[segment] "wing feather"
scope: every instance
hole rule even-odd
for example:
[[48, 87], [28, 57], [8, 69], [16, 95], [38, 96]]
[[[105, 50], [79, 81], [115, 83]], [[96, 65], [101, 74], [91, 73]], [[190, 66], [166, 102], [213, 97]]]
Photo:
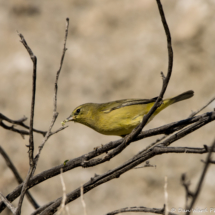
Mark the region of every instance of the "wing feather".
[[[105, 112], [103, 113], [108, 113], [114, 110], [128, 106], [134, 105], [145, 104], [151, 103], [156, 101], [157, 97], [150, 99], [132, 99], [116, 100], [118, 101], [102, 104], [101, 105], [105, 107], [103, 109], [101, 106], [101, 111]], [[108, 109], [106, 108], [107, 106], [108, 108]]]

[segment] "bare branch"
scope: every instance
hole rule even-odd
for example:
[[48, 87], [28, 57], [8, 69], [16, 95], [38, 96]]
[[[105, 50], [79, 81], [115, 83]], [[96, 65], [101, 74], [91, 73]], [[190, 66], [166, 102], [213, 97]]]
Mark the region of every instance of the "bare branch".
[[[91, 159], [102, 154], [110, 150], [115, 147], [121, 143], [123, 139], [122, 139], [109, 143], [98, 149], [76, 158], [69, 161], [65, 165], [63, 164], [43, 172], [32, 178], [29, 183], [29, 188], [43, 181], [60, 174], [60, 170], [62, 167], [64, 172], [80, 166], [85, 167], [88, 167], [99, 164], [99, 159], [97, 164], [97, 160]], [[202, 122], [206, 124], [215, 119], [215, 112], [210, 112], [193, 118], [182, 120], [178, 122], [169, 124], [161, 127], [142, 132], [140, 136], [143, 138], [157, 134], [163, 133], [167, 130], [171, 128], [172, 129], [176, 126], [180, 126], [185, 123]], [[124, 169], [128, 164], [128, 166], [132, 164], [135, 160], [141, 159], [141, 162], [137, 163], [138, 164], [131, 167], [131, 169], [151, 158], [150, 154], [155, 151], [157, 152], [151, 157], [156, 156], [158, 149], [167, 150], [173, 149], [170, 147], [158, 147], [156, 146], [146, 152], [141, 153], [141, 152], [136, 155], [125, 164], [124, 165]], [[173, 152], [168, 151], [162, 152], [165, 153], [207, 153], [208, 151], [204, 148], [200, 149], [192, 148], [178, 148], [174, 148]], [[20, 190], [23, 185], [20, 185], [10, 194], [6, 197], [11, 201], [12, 201], [20, 194]], [[189, 134], [189, 130], [185, 130], [181, 133], [180, 138], [182, 138], [184, 134]], [[4, 204], [0, 205], [0, 211], [4, 209]], [[170, 142], [173, 142], [173, 138], [177, 139], [177, 136], [173, 136]], [[86, 166], [85, 161], [90, 160], [90, 163]], [[191, 132], [195, 131], [191, 126], [190, 131]], [[195, 123], [193, 126], [196, 127]]]
[[22, 34], [18, 33], [19, 37], [21, 38], [21, 42], [24, 46], [28, 52], [33, 63], [33, 68], [32, 85], [32, 96], [31, 107], [30, 122], [29, 135], [30, 133], [29, 140], [29, 159], [30, 167], [33, 167], [34, 165], [34, 149], [33, 134], [33, 130], [34, 114], [35, 100], [36, 88], [36, 84], [37, 66], [37, 58], [34, 54], [31, 49], [28, 45], [25, 39]]
[[13, 120], [7, 117], [1, 113], [0, 114], [0, 121], [4, 120], [13, 124], [22, 125], [23, 122], [27, 120], [27, 117], [24, 116], [18, 120]]
[[167, 76], [165, 77], [162, 71], [161, 74], [163, 81], [163, 85], [160, 94], [157, 99], [155, 103], [149, 112], [149, 113], [144, 116], [142, 121], [140, 125], [136, 128], [133, 135], [132, 136], [133, 131], [132, 130], [131, 135], [132, 139], [137, 136], [146, 124], [149, 119], [156, 110], [160, 105], [161, 100], [162, 101], [164, 94], [166, 90], [172, 73], [173, 61], [173, 51], [171, 43], [171, 36], [168, 25], [166, 21], [166, 20], [162, 5], [160, 1], [161, 0], [156, 0], [157, 2], [158, 8], [163, 26], [166, 34], [167, 40], [168, 59], [168, 65]]
[[65, 55], [67, 48], [66, 49], [66, 44], [68, 33], [69, 22], [69, 18], [66, 18], [66, 23], [65, 36], [64, 40], [63, 51], [60, 63], [60, 67], [58, 71], [57, 71], [55, 84], [54, 103], [54, 112], [58, 111], [57, 110], [57, 95], [58, 85], [58, 81], [60, 73], [63, 63]]
[[[149, 208], [141, 206], [139, 207], [128, 207], [120, 209], [110, 212], [104, 215], [113, 215], [121, 213], [130, 212], [140, 212], [151, 213], [160, 214], [164, 214], [164, 208]], [[176, 215], [176, 214], [169, 212], [168, 215]]]
[[[215, 119], [215, 113], [213, 112], [209, 112], [211, 113], [206, 113], [199, 116], [182, 120], [162, 126], [157, 128], [144, 131], [139, 135], [135, 141], [148, 137], [159, 134], [165, 133], [169, 133], [174, 130], [175, 131], [181, 128], [182, 125], [185, 126], [192, 123], [196, 122], [199, 120], [205, 121], [205, 120], [209, 122]], [[106, 152], [114, 148], [119, 145], [122, 141], [124, 139], [122, 139], [112, 142], [109, 143], [98, 149], [80, 157], [80, 160], [87, 160]], [[66, 168], [66, 169], [68, 169], [63, 171], [67, 171], [75, 167], [72, 166], [68, 164], [74, 162], [76, 163], [75, 159], [74, 159], [67, 163]], [[47, 178], [52, 177], [58, 174], [59, 174], [59, 170], [57, 170], [57, 174], [51, 174], [48, 176], [44, 176]], [[136, 156], [138, 157], [146, 151], [145, 148], [144, 150], [137, 154]], [[59, 130], [66, 127], [61, 127], [61, 128], [56, 131], [58, 131]], [[51, 133], [50, 136], [54, 133], [56, 132], [55, 130], [55, 132]], [[54, 167], [53, 170], [55, 169]]]
[[20, 134], [23, 139], [24, 139], [24, 135], [29, 135], [29, 132], [28, 131], [16, 129], [14, 125], [10, 126], [8, 126], [1, 121], [0, 122], [0, 126], [7, 130], [9, 130]]
[[[213, 120], [215, 120], [215, 112], [213, 112], [210, 114], [207, 113], [207, 117], [203, 118], [199, 118], [199, 120], [188, 127], [171, 136], [162, 142], [160, 145], [167, 146], [174, 142], [175, 141], [191, 133], [208, 123]], [[110, 153], [109, 153], [103, 158], [97, 158], [89, 160], [90, 158], [87, 156], [84, 157], [83, 160], [82, 166], [84, 167], [88, 167], [97, 165], [104, 162], [113, 157], [113, 155], [119, 152], [117, 151], [120, 146], [124, 143], [120, 143], [122, 144], [120, 145]], [[145, 149], [144, 150], [140, 152], [136, 155], [137, 157], [140, 156], [146, 152]], [[99, 152], [100, 149], [97, 150], [97, 154], [98, 156]], [[104, 148], [105, 146], [101, 147]], [[87, 161], [88, 160], [90, 161]]]
[[65, 209], [68, 215], [69, 215], [69, 211], [68, 206], [65, 205], [66, 199], [66, 188], [63, 177], [63, 169], [61, 169], [60, 180], [61, 180], [63, 195], [62, 201], [60, 207], [58, 211], [58, 215], [60, 215]]
[[16, 210], [16, 215], [20, 215], [21, 213], [21, 209], [25, 194], [27, 190], [27, 185], [32, 175], [33, 169], [35, 164], [34, 163], [34, 149], [33, 130], [34, 112], [35, 102], [36, 86], [36, 82], [37, 64], [37, 60], [36, 56], [35, 56], [25, 40], [22, 34], [18, 33], [21, 39], [21, 42], [24, 46], [28, 52], [33, 63], [33, 67], [32, 86], [32, 93], [31, 110], [30, 119], [29, 138], [29, 147], [28, 145], [29, 151], [28, 150], [29, 156], [29, 163], [30, 167], [26, 178], [23, 185], [22, 190], [19, 201], [18, 206]]
[[23, 35], [18, 33], [21, 39], [21, 41], [27, 50], [32, 60], [34, 65], [33, 80], [32, 100], [31, 113], [30, 129], [29, 148], [29, 152], [30, 168], [27, 176], [23, 186], [17, 210], [16, 209], [16, 214], [19, 215], [21, 212], [21, 208], [23, 200], [27, 187], [28, 182], [30, 178], [33, 174], [36, 168], [37, 163], [39, 158], [39, 156], [45, 143], [51, 135], [60, 131], [64, 129], [61, 128], [56, 131], [57, 132], [51, 133], [51, 130], [58, 115], [56, 111], [57, 107], [57, 88], [58, 88], [57, 84], [59, 77], [60, 72], [62, 67], [65, 54], [66, 50], [66, 43], [68, 32], [69, 20], [67, 17], [66, 22], [66, 30], [64, 44], [63, 52], [60, 64], [60, 68], [57, 72], [55, 84], [54, 103], [54, 108], [53, 119], [52, 119], [50, 127], [41, 145], [40, 145], [38, 154], [37, 154], [34, 159], [33, 154], [34, 149], [33, 138], [33, 124], [34, 108], [35, 98], [36, 84], [35, 86], [36, 78], [36, 64], [37, 60], [24, 38]]
[[[68, 19], [67, 17], [66, 22], [65, 37], [64, 42], [63, 51], [60, 63], [60, 67], [58, 71], [57, 70], [55, 85], [54, 90], [54, 94], [53, 115], [52, 120], [50, 124], [50, 126], [42, 143], [39, 147], [39, 150], [36, 156], [35, 157], [35, 163], [37, 164], [40, 154], [44, 146], [48, 139], [53, 133], [51, 133], [51, 130], [57, 118], [58, 114], [56, 111], [57, 109], [57, 99], [58, 81], [60, 73], [62, 67], [65, 54], [66, 50], [66, 42], [68, 34], [69, 21], [69, 17]], [[59, 131], [64, 129], [65, 128], [60, 128], [56, 133]], [[35, 164], [35, 168], [36, 170], [36, 166]]]
[[[134, 160], [131, 159], [124, 164], [100, 176], [97, 175], [88, 182], [89, 183], [94, 182], [90, 185], [92, 185], [91, 189], [87, 188], [86, 190], [87, 192], [92, 189], [96, 186], [102, 184], [101, 182], [98, 184], [97, 180], [99, 180], [99, 178], [104, 180], [103, 184], [104, 183], [117, 177], [118, 177], [125, 172], [128, 171], [143, 162], [159, 154], [172, 153], [190, 153], [199, 154], [208, 153], [208, 151], [205, 147], [203, 148], [178, 147], [160, 147], [156, 146], [145, 155]], [[41, 182], [50, 178], [58, 174], [58, 170], [59, 168], [59, 173], [61, 168], [63, 168], [63, 171], [67, 171], [69, 167], [70, 170], [72, 165], [73, 167], [74, 168], [80, 166], [81, 160], [82, 162], [82, 157], [78, 157], [80, 158], [73, 159], [73, 161], [68, 161], [65, 167], [64, 164], [63, 164], [54, 168], [45, 171], [35, 176], [30, 180], [29, 184], [29, 188], [30, 188]], [[12, 201], [19, 195], [21, 191], [22, 185], [19, 185], [12, 193], [7, 196], [8, 200]], [[81, 190], [77, 189], [75, 191], [70, 194], [73, 196], [69, 201], [72, 201], [79, 197], [80, 191]], [[37, 210], [36, 209], [35, 214], [52, 204], [55, 201], [53, 201], [49, 203], [48, 204], [41, 207]], [[4, 209], [4, 205], [1, 205], [0, 210]], [[109, 180], [106, 180], [105, 176], [109, 176], [108, 177]], [[68, 200], [68, 196], [67, 194], [67, 198]]]
[[[175, 131], [171, 131], [171, 132], [165, 135], [158, 139], [154, 142], [150, 144], [150, 145], [145, 148], [145, 152], [147, 150], [158, 143], [159, 142], [167, 137]], [[215, 100], [215, 97], [211, 99], [208, 103], [198, 110], [199, 111], [194, 112], [188, 116], [188, 118], [192, 118], [193, 117], [203, 110], [204, 109]], [[185, 126], [181, 126], [181, 127], [178, 128], [181, 129]]]
[[84, 200], [84, 189], [82, 184], [81, 187], [81, 191], [80, 189], [81, 193], [81, 201], [84, 211], [84, 215], [87, 215], [86, 208], [86, 204]]
[[[136, 155], [124, 164], [102, 175], [97, 175], [81, 187], [67, 194], [66, 204], [79, 197], [81, 192], [83, 194], [100, 185], [118, 177], [138, 165], [159, 154], [170, 153], [208, 153], [207, 148], [197, 148], [175, 147], [166, 147], [175, 141], [183, 137], [199, 128], [215, 119], [215, 112], [208, 113], [201, 117], [195, 117], [180, 121], [176, 124], [172, 124], [168, 126], [164, 126], [150, 131], [140, 133], [150, 117], [159, 106], [165, 92], [171, 76], [173, 63], [173, 53], [171, 43], [171, 38], [167, 23], [166, 22], [161, 3], [157, 0], [158, 7], [160, 12], [162, 21], [167, 37], [167, 42], [169, 62], [167, 76], [166, 78], [162, 72], [163, 84], [159, 97], [151, 110], [143, 119], [142, 123], [136, 128], [124, 139], [112, 142], [97, 150], [69, 161], [67, 163], [43, 172], [30, 179], [28, 184], [28, 188], [32, 187], [41, 182], [60, 173], [60, 168], [62, 168], [64, 172], [79, 166], [86, 167], [97, 165], [106, 161], [117, 155], [129, 145], [133, 141], [145, 138], [145, 137], [163, 133], [165, 134], [169, 134], [173, 132], [180, 131], [178, 133], [169, 137], [169, 138], [162, 142], [160, 146], [154, 146], [154, 144]], [[49, 129], [43, 142], [39, 147], [39, 151], [34, 160], [35, 164], [33, 169], [35, 170], [42, 149], [45, 143], [51, 135], [61, 130], [60, 128], [55, 132], [50, 132], [58, 115], [57, 110], [57, 96], [58, 86], [57, 84], [62, 66], [64, 57], [66, 50], [66, 41], [68, 30], [69, 21], [67, 18], [67, 24], [63, 52], [60, 64], [60, 68], [57, 72], [55, 84], [54, 103], [54, 109], [53, 118]], [[32, 214], [40, 213], [45, 214], [54, 213], [62, 201], [62, 197], [43, 206], [37, 210]], [[14, 190], [12, 194], [9, 194], [7, 198], [11, 201], [19, 195], [23, 185], [20, 185]], [[110, 150], [113, 150], [103, 158], [91, 159]], [[182, 130], [181, 129], [190, 124], [192, 125]], [[2, 209], [3, 203], [0, 208]]]
[[159, 96], [158, 97], [155, 103], [148, 113], [144, 116], [142, 121], [140, 125], [136, 127], [126, 139], [124, 143], [124, 145], [128, 145], [140, 132], [146, 124], [149, 119], [156, 110], [160, 105], [161, 100], [162, 101], [164, 94], [166, 90], [172, 73], [173, 61], [173, 52], [171, 42], [171, 37], [168, 25], [166, 21], [165, 15], [160, 0], [156, 0], [161, 18], [162, 23], [166, 34], [167, 40], [168, 58], [168, 67], [167, 76], [165, 77], [162, 71], [161, 73], [163, 81], [163, 85]]
[[50, 137], [55, 134], [63, 130], [69, 126], [65, 126], [63, 127], [61, 126], [60, 128], [53, 132], [50, 132], [49, 136], [47, 137]]
[[189, 215], [191, 210], [193, 207], [197, 199], [201, 189], [203, 181], [205, 177], [207, 170], [209, 166], [212, 153], [214, 151], [215, 147], [215, 139], [212, 144], [210, 149], [209, 150], [208, 148], [209, 152], [207, 156], [206, 162], [204, 167], [200, 178], [195, 192], [194, 192], [192, 201], [191, 202], [189, 209], [186, 214]]
[[[22, 135], [29, 135], [29, 132], [24, 130], [19, 130], [14, 128], [14, 125], [17, 125], [21, 126], [25, 128], [29, 129], [29, 126], [26, 125], [22, 122], [28, 119], [25, 117], [24, 117], [19, 120], [12, 120], [8, 118], [2, 114], [0, 112], [0, 126], [1, 126], [6, 129], [8, 130], [12, 130], [13, 131], [21, 134]], [[42, 134], [44, 137], [46, 133], [46, 131], [42, 131], [35, 129], [33, 129], [34, 132]], [[4, 120], [13, 124], [12, 126], [9, 126], [5, 125], [2, 121]]]
[[186, 173], [182, 174], [181, 178], [181, 182], [185, 189], [186, 194], [185, 209], [188, 210], [188, 199], [189, 197], [193, 197], [193, 193], [191, 192], [189, 188], [190, 184], [190, 182], [187, 178], [186, 174], [184, 174]]
[[168, 206], [168, 194], [167, 189], [168, 181], [167, 176], [165, 176], [164, 185], [164, 195], [165, 203], [164, 207], [165, 211], [164, 209], [164, 214], [167, 215], [169, 211]]
[[[13, 124], [14, 125], [18, 125], [23, 127], [27, 129], [29, 129], [29, 126], [25, 125], [23, 122], [27, 120], [27, 117], [24, 116], [24, 117], [18, 120], [14, 120], [10, 119], [2, 114], [1, 112], [0, 114], [0, 126], [1, 126], [6, 129], [11, 130], [15, 132], [20, 133], [22, 135], [29, 135], [29, 132], [27, 131], [19, 130], [14, 128], [14, 126], [8, 127], [10, 126], [5, 125], [2, 121], [4, 120], [8, 122]], [[46, 133], [46, 131], [42, 131], [35, 129], [33, 129], [34, 132], [42, 134], [44, 137]]]
[[[29, 126], [25, 125], [23, 122], [27, 120], [26, 116], [18, 120], [14, 120], [10, 119], [2, 114], [1, 112], [0, 114], [0, 127], [1, 125], [4, 129], [11, 130], [11, 131], [19, 133], [23, 138], [25, 134], [26, 135], [29, 135], [29, 132], [24, 130], [20, 130], [15, 128], [13, 125], [16, 124], [14, 125], [19, 125], [27, 129], [29, 129]], [[215, 100], [215, 98], [213, 98], [203, 107], [199, 110], [195, 112], [194, 112], [188, 117], [190, 118], [194, 116], [204, 109], [205, 108], [211, 103]], [[168, 135], [165, 135], [158, 139], [153, 143], [146, 148], [145, 150], [146, 150], [150, 148], [154, 145], [156, 144], [168, 136], [169, 134]], [[34, 132], [42, 134], [44, 136], [45, 136], [47, 132], [46, 131], [42, 131], [37, 129], [33, 129]], [[51, 132], [50, 135], [51, 136], [56, 133], [68, 127], [69, 126], [67, 126], [59, 128], [57, 131], [53, 132]], [[4, 120], [13, 124], [12, 126], [9, 126], [5, 125], [2, 121]], [[137, 138], [142, 136], [141, 134], [144, 134], [144, 131], [143, 131]], [[172, 131], [170, 134], [172, 133], [174, 132]], [[170, 132], [169, 130], [168, 134]], [[136, 140], [137, 139], [133, 140], [136, 141]], [[177, 130], [179, 129], [178, 127]]]
[[[178, 147], [162, 147], [156, 146], [152, 148], [152, 149], [142, 156], [138, 158], [134, 159], [132, 159], [117, 167], [101, 175], [96, 175], [83, 185], [84, 191], [84, 193], [86, 193], [98, 186], [111, 180], [119, 177], [126, 172], [132, 169], [143, 162], [157, 155], [159, 155], [167, 153], [195, 153], [200, 154], [209, 152], [204, 148], [200, 148]], [[43, 206], [32, 213], [32, 215], [37, 215], [35, 214], [41, 213], [41, 215], [54, 213], [59, 206], [63, 198], [59, 198], [55, 200], [53, 204], [48, 203], [48, 204]], [[80, 192], [81, 186], [73, 191], [67, 194], [67, 199], [66, 204], [80, 197]], [[45, 177], [44, 176], [42, 176], [37, 179], [41, 179]], [[73, 164], [77, 166], [77, 163]], [[38, 183], [38, 180], [34, 182]], [[69, 163], [70, 161], [66, 162]], [[35, 180], [35, 176], [34, 179], [32, 180]]]
[[208, 103], [198, 110], [197, 111], [190, 114], [189, 118], [195, 116], [196, 115], [204, 109], [214, 101], [215, 101], [215, 97], [211, 99]]
[[[171, 37], [167, 23], [165, 17], [162, 6], [160, 2], [160, 0], [157, 0], [158, 7], [163, 25], [166, 35], [167, 39], [168, 57], [169, 61], [168, 66], [167, 76], [163, 81], [163, 85], [160, 94], [157, 99], [155, 103], [148, 113], [144, 116], [142, 121], [130, 134], [126, 136], [120, 145], [105, 156], [103, 158], [99, 158], [93, 161], [90, 161], [90, 163], [94, 162], [98, 164], [98, 163], [102, 163], [108, 161], [117, 155], [121, 152], [133, 141], [134, 141], [141, 131], [146, 124], [149, 119], [156, 110], [159, 107], [169, 82], [171, 76], [173, 63], [173, 52], [171, 42]], [[89, 162], [85, 162], [85, 166], [89, 166]], [[164, 76], [162, 72], [162, 76], [164, 79]]]
[[215, 164], [215, 161], [214, 160], [210, 160], [210, 161], [211, 164]]
[[35, 157], [34, 159], [33, 154], [34, 150], [33, 135], [33, 126], [34, 106], [35, 102], [36, 82], [36, 67], [37, 59], [28, 45], [24, 38], [21, 34], [19, 34], [21, 41], [27, 50], [33, 62], [33, 82], [32, 99], [31, 112], [30, 129], [29, 134], [30, 132], [29, 145], [29, 152], [30, 168], [28, 172], [28, 174], [24, 183], [19, 201], [18, 207], [15, 215], [19, 215], [21, 212], [21, 208], [24, 196], [27, 189], [27, 185], [29, 180], [33, 174], [36, 168], [38, 160], [39, 160], [39, 156], [46, 142], [50, 136], [51, 130], [53, 126], [58, 115], [56, 111], [57, 107], [57, 88], [58, 88], [57, 84], [59, 76], [62, 66], [66, 50], [65, 45], [66, 47], [66, 41], [68, 33], [69, 20], [67, 17], [66, 21], [67, 25], [66, 26], [66, 30], [64, 44], [63, 52], [60, 64], [60, 68], [57, 72], [55, 85], [54, 102], [54, 111], [52, 120], [48, 131], [42, 143], [39, 147], [39, 151]]

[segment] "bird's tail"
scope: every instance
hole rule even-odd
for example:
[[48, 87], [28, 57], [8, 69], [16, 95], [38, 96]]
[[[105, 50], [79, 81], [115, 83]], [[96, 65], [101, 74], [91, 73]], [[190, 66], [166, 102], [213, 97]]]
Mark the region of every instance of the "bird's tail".
[[194, 93], [194, 91], [190, 90], [188, 91], [187, 91], [175, 97], [171, 98], [171, 102], [172, 104], [180, 101], [188, 99], [192, 97], [193, 97]]
[[[162, 101], [164, 102], [162, 104], [160, 107], [159, 106], [155, 112], [150, 118], [148, 122], [152, 120], [154, 116], [158, 114], [161, 111], [170, 105], [174, 104], [175, 103], [180, 101], [185, 100], [192, 97], [194, 94], [195, 93], [191, 90], [190, 90], [188, 91], [187, 91], [175, 97], [166, 99]], [[154, 104], [153, 102], [152, 105]]]

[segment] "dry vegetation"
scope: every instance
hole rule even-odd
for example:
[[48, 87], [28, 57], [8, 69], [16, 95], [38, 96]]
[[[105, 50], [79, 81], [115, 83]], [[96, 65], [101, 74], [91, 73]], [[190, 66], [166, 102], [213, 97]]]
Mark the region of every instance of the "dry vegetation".
[[[47, 130], [52, 116], [53, 104], [53, 94], [55, 75], [59, 65], [63, 43], [65, 18], [70, 17], [70, 25], [66, 56], [59, 82], [58, 101], [58, 115], [54, 130], [61, 126], [60, 122], [67, 117], [76, 105], [88, 102], [102, 102], [126, 98], [150, 98], [158, 95], [162, 84], [159, 71], [166, 71], [167, 61], [166, 39], [155, 1], [147, 0], [102, 1], [98, 0], [47, 1], [35, 2], [20, 0], [0, 2], [0, 24], [1, 28], [0, 53], [1, 72], [0, 77], [0, 112], [13, 119], [19, 119], [24, 115], [30, 118], [32, 64], [15, 31], [22, 32], [38, 59], [37, 87], [35, 113], [35, 128], [42, 130]], [[165, 110], [154, 119], [145, 129], [156, 127], [185, 118], [208, 102], [215, 94], [214, 86], [215, 80], [214, 70], [215, 42], [215, 1], [194, 0], [190, 1], [182, 0], [175, 1], [167, 0], [162, 1], [171, 32], [174, 52], [174, 64], [172, 77], [166, 93], [164, 97], [171, 97], [190, 89], [195, 90], [195, 96], [191, 99], [174, 105]], [[142, 206], [162, 208], [164, 201], [164, 176], [168, 177], [169, 208], [185, 207], [185, 192], [180, 183], [181, 174], [185, 172], [191, 181], [190, 189], [194, 190], [201, 174], [204, 165], [200, 160], [205, 159], [207, 155], [179, 154], [165, 154], [151, 159], [150, 163], [157, 167], [131, 170], [119, 178], [102, 185], [89, 192], [84, 196], [88, 214], [102, 214], [128, 206]], [[50, 138], [42, 152], [35, 174], [62, 163], [67, 159], [71, 159], [91, 151], [96, 146], [118, 139], [117, 137], [105, 136], [79, 124], [71, 123], [68, 128]], [[158, 137], [151, 137], [134, 143], [109, 162], [90, 168], [78, 168], [63, 174], [67, 192], [70, 192], [93, 177], [95, 173], [101, 174], [123, 163]], [[0, 128], [1, 145], [9, 155], [23, 178], [25, 178], [29, 167], [27, 150], [28, 138], [22, 139], [20, 135]], [[45, 204], [63, 194], [59, 175], [34, 187], [30, 191], [40, 205]], [[205, 144], [210, 145], [214, 138], [214, 121], [188, 136], [176, 142], [173, 146], [201, 147]], [[207, 173], [201, 194], [195, 206], [201, 209], [214, 207], [215, 196], [214, 174], [215, 167], [213, 164]], [[4, 159], [0, 156], [0, 191], [5, 195], [12, 191], [17, 185], [13, 175], [6, 165]], [[71, 214], [85, 214], [79, 198], [68, 206]], [[30, 214], [33, 210], [32, 206], [25, 199], [22, 214]], [[43, 139], [41, 135], [35, 134], [35, 151]], [[213, 102], [205, 111], [211, 111], [215, 108]], [[6, 209], [2, 214], [11, 214]]]

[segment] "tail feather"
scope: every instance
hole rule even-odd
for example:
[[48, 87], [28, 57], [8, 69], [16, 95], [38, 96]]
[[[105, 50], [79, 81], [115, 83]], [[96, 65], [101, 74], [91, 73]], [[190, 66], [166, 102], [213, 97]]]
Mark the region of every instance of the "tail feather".
[[192, 97], [193, 97], [194, 93], [194, 91], [190, 90], [188, 91], [187, 91], [175, 97], [171, 98], [172, 102], [174, 103], [184, 100], [188, 99]]

